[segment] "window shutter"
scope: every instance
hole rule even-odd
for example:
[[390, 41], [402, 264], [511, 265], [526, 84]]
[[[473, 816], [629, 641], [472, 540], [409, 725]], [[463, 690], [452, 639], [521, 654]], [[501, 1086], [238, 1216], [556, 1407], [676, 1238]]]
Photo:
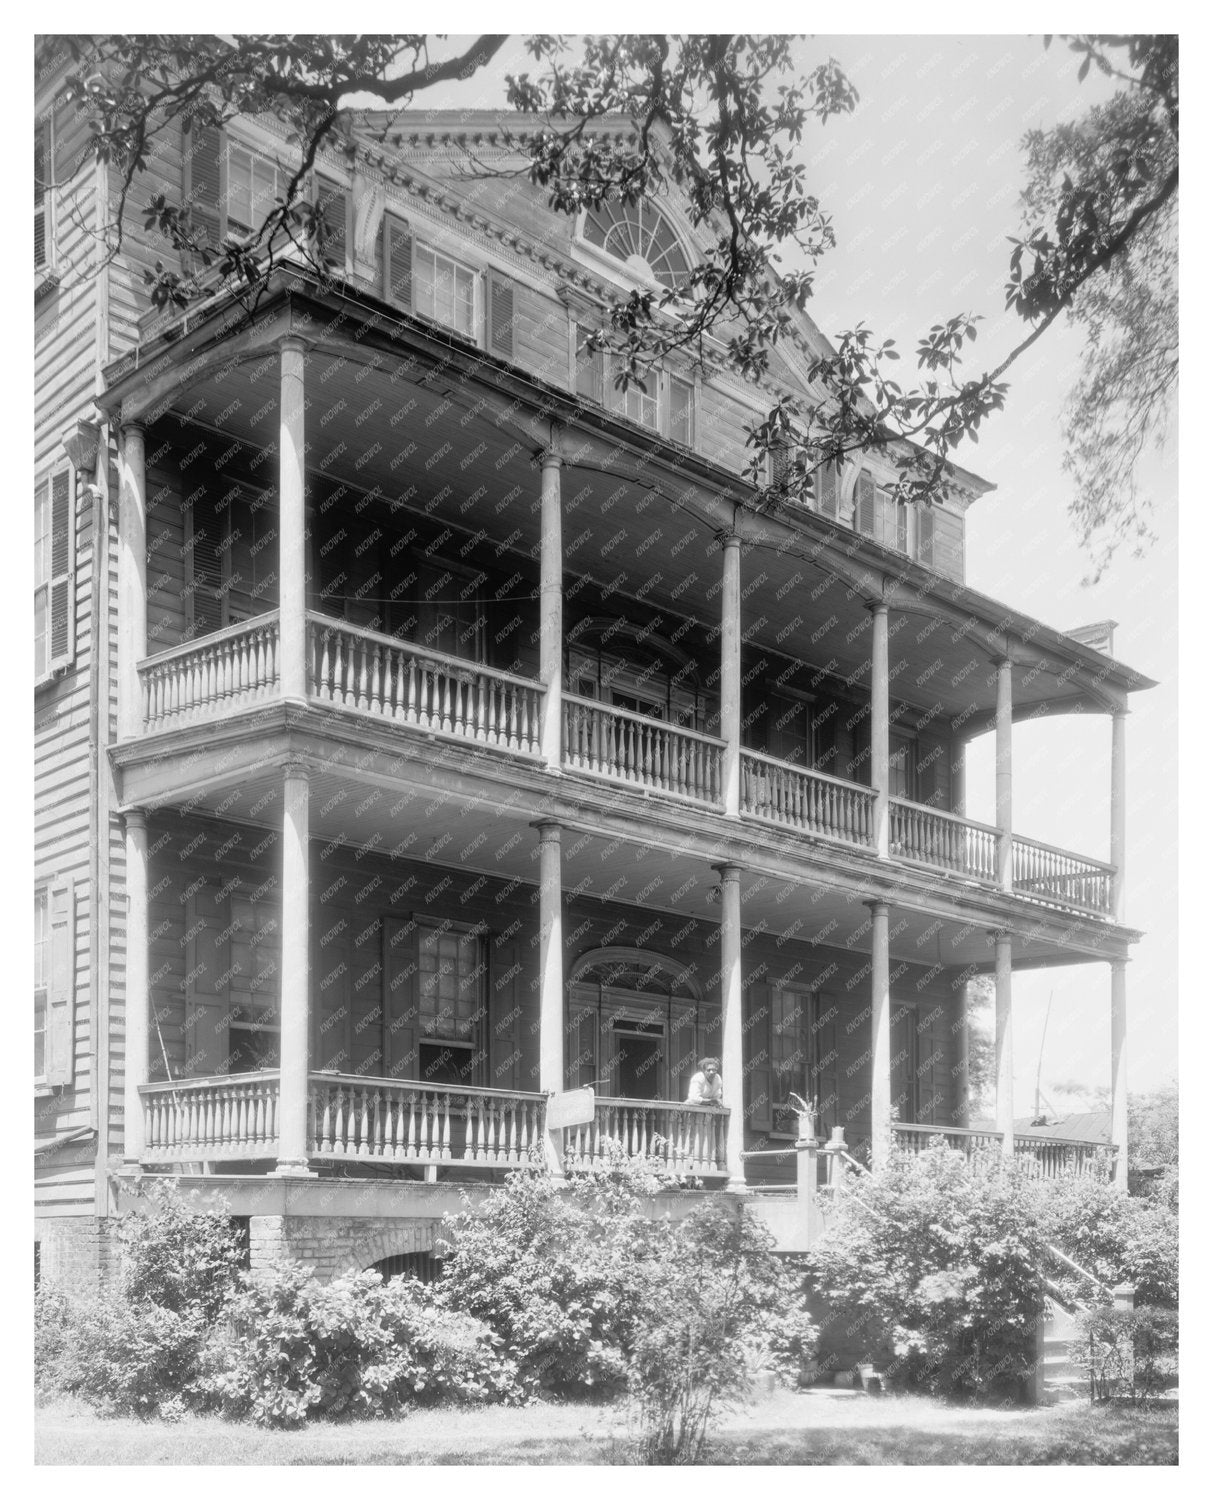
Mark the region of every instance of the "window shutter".
[[52, 671], [70, 665], [74, 654], [74, 603], [75, 518], [72, 500], [73, 487], [69, 470], [63, 469], [53, 475], [51, 481], [50, 667]]
[[890, 1031], [891, 1052], [892, 1118], [907, 1123], [916, 1123], [918, 1108], [917, 1071], [918, 1054], [917, 1013], [913, 1006], [898, 1005], [894, 1002]]
[[34, 259], [35, 269], [44, 267], [48, 262], [47, 210], [48, 194], [47, 184], [50, 177], [47, 144], [48, 129], [43, 123], [35, 124], [34, 189]]
[[735, 1130], [741, 1126], [753, 1132], [769, 1133], [773, 1129], [772, 1106], [772, 1073], [770, 1057], [770, 1025], [771, 991], [767, 984], [755, 984], [748, 987], [748, 1004], [745, 1008], [747, 1021], [751, 1023], [748, 1033], [747, 1057], [744, 1082], [745, 1122], [730, 1121], [730, 1129]]
[[51, 889], [49, 901], [50, 942], [45, 1055], [45, 1081], [48, 1085], [63, 1086], [72, 1084], [74, 1073], [75, 926], [74, 913], [74, 884], [68, 880], [56, 883]]
[[934, 567], [935, 511], [929, 506], [924, 504], [919, 507], [917, 514], [917, 552], [919, 561], [929, 567]]
[[[839, 1060], [836, 1022], [829, 1021], [818, 1024], [814, 1036], [812, 1050], [813, 1063], [810, 1083], [811, 1101], [817, 1100], [817, 1128], [820, 1133], [827, 1134], [842, 1121], [839, 1088]], [[832, 1007], [823, 996], [818, 996], [818, 1007], [828, 1010]]]
[[[336, 930], [344, 927], [337, 909], [323, 906], [314, 925], [311, 982], [314, 999], [310, 1009], [312, 1020], [312, 1056], [315, 1066], [345, 1072], [353, 1071], [350, 1053], [351, 990], [355, 960], [349, 933]], [[385, 1030], [384, 1040], [389, 1049], [395, 1046]], [[396, 1056], [394, 1049], [388, 1056]]]
[[343, 273], [346, 266], [347, 229], [349, 200], [347, 192], [335, 184], [319, 179], [317, 201], [327, 233], [323, 253], [324, 262]]
[[819, 513], [831, 519], [837, 519], [839, 504], [839, 477], [837, 465], [832, 462], [827, 462], [819, 467], [815, 476], [817, 507]]
[[190, 504], [189, 509], [187, 552], [187, 575], [190, 636], [196, 637], [212, 633], [223, 626], [223, 597], [222, 534], [220, 517], [212, 515], [202, 522], [198, 519], [196, 505]]
[[389, 917], [384, 923], [385, 958], [384, 963], [387, 1076], [417, 1078], [419, 1064], [417, 1030], [419, 985], [418, 975], [416, 922]]
[[667, 377], [669, 401], [669, 436], [671, 440], [691, 448], [694, 441], [694, 384], [672, 374]]
[[384, 262], [385, 281], [384, 298], [409, 311], [413, 310], [412, 281], [412, 242], [409, 226], [385, 213], [383, 230], [385, 247]]
[[896, 542], [896, 549], [908, 555], [908, 522], [907, 507], [903, 504], [899, 503], [889, 496], [886, 501], [893, 514]]
[[489, 312], [489, 352], [511, 361], [514, 357], [515, 286], [511, 281], [496, 272], [490, 272], [488, 276]]
[[864, 470], [858, 477], [856, 492], [855, 529], [866, 536], [873, 537], [875, 533], [875, 485], [871, 475]]
[[588, 330], [579, 325], [575, 325], [575, 361], [576, 391], [578, 396], [598, 403], [602, 401], [602, 382], [603, 356], [601, 350], [588, 351], [585, 346]]
[[496, 1089], [518, 1089], [521, 1065], [519, 1037], [520, 1018], [514, 1014], [520, 989], [519, 950], [517, 944], [505, 944], [498, 948], [490, 939], [490, 982], [488, 1008], [488, 1047], [490, 1068], [487, 1086]]
[[195, 124], [183, 138], [183, 199], [190, 208], [192, 218], [211, 245], [217, 245], [224, 233], [224, 220], [221, 170], [224, 148], [224, 133], [214, 124]]
[[229, 1065], [229, 1044], [230, 924], [227, 902], [211, 887], [203, 886], [186, 903], [187, 925], [186, 1059], [183, 1074], [187, 1077], [204, 1077], [227, 1072]]
[[595, 1004], [586, 1003], [577, 1008], [575, 998], [570, 995], [567, 1027], [566, 1086], [572, 1088], [591, 1086], [597, 1093], [610, 1095], [612, 1088], [612, 1082], [607, 1076], [606, 1058], [602, 1056], [601, 1077], [597, 1029], [598, 1012]]
[[791, 463], [791, 445], [786, 442], [781, 442], [770, 451], [771, 477], [772, 486], [783, 486], [787, 481]]

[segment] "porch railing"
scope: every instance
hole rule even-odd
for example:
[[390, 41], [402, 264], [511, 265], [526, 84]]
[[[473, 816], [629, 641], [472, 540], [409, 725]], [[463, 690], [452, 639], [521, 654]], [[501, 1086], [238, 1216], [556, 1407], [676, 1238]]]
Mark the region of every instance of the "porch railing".
[[[1028, 1166], [1039, 1175], [1050, 1178], [1072, 1172], [1082, 1175], [1110, 1175], [1115, 1148], [1094, 1142], [1016, 1132], [1014, 1139], [1014, 1154], [1016, 1162]], [[998, 1131], [893, 1122], [894, 1139], [901, 1149], [918, 1154], [942, 1139], [950, 1148], [963, 1151], [970, 1159], [980, 1151], [1000, 1151], [1003, 1135]]]
[[996, 828], [926, 806], [891, 797], [889, 812], [890, 853], [899, 858], [953, 872], [988, 883], [998, 883], [998, 832]]
[[872, 789], [751, 751], [741, 751], [741, 812], [793, 829], [867, 847], [874, 846], [873, 811], [877, 795]]
[[723, 741], [691, 730], [610, 705], [565, 694], [562, 713], [562, 761], [567, 768], [716, 805], [721, 802]]
[[1014, 890], [1017, 895], [1052, 905], [1065, 906], [1099, 915], [1111, 915], [1113, 866], [1078, 856], [1026, 838], [1014, 837], [1012, 844], [1012, 873]]
[[309, 690], [313, 698], [387, 719], [515, 751], [538, 754], [543, 688], [538, 683], [470, 661], [425, 649], [407, 641], [350, 626], [321, 614], [309, 614], [308, 649]]
[[276, 610], [159, 654], [140, 663], [138, 671], [142, 689], [144, 729], [154, 731], [213, 717], [277, 696], [279, 677], [279, 624]]
[[609, 1161], [617, 1149], [633, 1160], [644, 1159], [678, 1175], [697, 1176], [726, 1175], [728, 1112], [718, 1108], [660, 1101], [640, 1101], [600, 1096], [596, 1101], [594, 1121], [565, 1129], [566, 1163], [576, 1171]]
[[139, 1090], [143, 1111], [145, 1161], [174, 1163], [274, 1158], [278, 1148], [279, 1075], [276, 1070], [144, 1085]]
[[406, 1164], [502, 1167], [524, 1165], [531, 1150], [542, 1144], [545, 1112], [544, 1095], [319, 1073], [309, 1077], [309, 1156], [319, 1160], [369, 1160]]

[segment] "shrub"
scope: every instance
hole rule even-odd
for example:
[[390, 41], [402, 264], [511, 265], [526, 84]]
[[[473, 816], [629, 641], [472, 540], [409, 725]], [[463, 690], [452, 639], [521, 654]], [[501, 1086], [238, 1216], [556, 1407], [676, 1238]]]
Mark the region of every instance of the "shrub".
[[810, 1285], [835, 1317], [857, 1329], [881, 1329], [888, 1335], [887, 1349], [867, 1331], [865, 1356], [882, 1365], [891, 1384], [952, 1396], [1021, 1398], [1035, 1357], [1035, 1327], [1044, 1305], [1040, 1274], [1044, 1242], [1024, 1208], [1023, 1180], [1018, 1174], [999, 1171], [996, 1163], [970, 1162], [942, 1145], [917, 1155], [896, 1152], [883, 1172], [856, 1179], [808, 1256]]
[[512, 1398], [517, 1388], [516, 1369], [498, 1356], [491, 1332], [475, 1320], [436, 1306], [427, 1289], [403, 1277], [385, 1285], [375, 1271], [349, 1272], [324, 1286], [304, 1266], [288, 1265], [245, 1277], [243, 1288], [229, 1305], [227, 1324], [207, 1350], [203, 1389], [225, 1414], [272, 1426], [297, 1426], [312, 1417], [378, 1417], [391, 1415], [409, 1403], [451, 1399], [471, 1401]]
[[1105, 1308], [1093, 1309], [1080, 1320], [1081, 1338], [1072, 1345], [1075, 1359], [1090, 1370], [1096, 1398], [1103, 1400], [1122, 1395], [1139, 1404], [1158, 1396], [1178, 1375], [1178, 1314], [1172, 1309], [1145, 1307], [1130, 1311]]
[[637, 1455], [647, 1464], [693, 1464], [699, 1460], [713, 1409], [740, 1403], [748, 1396], [753, 1375], [764, 1369], [794, 1380], [813, 1348], [814, 1334], [804, 1307], [803, 1274], [786, 1266], [772, 1253], [772, 1237], [744, 1210], [716, 1200], [704, 1204], [678, 1226], [666, 1226], [655, 1253], [644, 1266], [639, 1286], [640, 1314], [628, 1363], [628, 1383], [638, 1426]]
[[200, 1213], [187, 1206], [172, 1179], [160, 1179], [144, 1190], [148, 1212], [127, 1214], [120, 1222], [118, 1232], [122, 1261], [121, 1284], [130, 1302], [149, 1302], [168, 1311], [196, 1313], [204, 1322], [213, 1322], [235, 1288], [243, 1256], [238, 1234], [231, 1220], [219, 1214]]

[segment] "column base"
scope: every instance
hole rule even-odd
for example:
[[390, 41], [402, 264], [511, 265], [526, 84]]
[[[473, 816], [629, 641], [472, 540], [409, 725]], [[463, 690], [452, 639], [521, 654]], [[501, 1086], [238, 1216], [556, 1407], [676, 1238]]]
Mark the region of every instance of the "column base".
[[317, 1178], [318, 1174], [311, 1169], [307, 1159], [301, 1160], [281, 1160], [270, 1173], [270, 1177], [285, 1177], [311, 1179]]
[[744, 1177], [738, 1179], [730, 1177], [727, 1181], [725, 1187], [725, 1191], [738, 1194], [744, 1195], [748, 1194], [749, 1189]]

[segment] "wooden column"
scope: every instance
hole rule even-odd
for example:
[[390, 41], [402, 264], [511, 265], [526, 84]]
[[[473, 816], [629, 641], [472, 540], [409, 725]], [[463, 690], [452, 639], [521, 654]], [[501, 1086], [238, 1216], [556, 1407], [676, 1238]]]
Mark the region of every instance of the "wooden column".
[[871, 658], [870, 769], [871, 784], [877, 795], [874, 808], [874, 830], [876, 854], [883, 859], [889, 857], [889, 671], [888, 648], [888, 606], [880, 603], [870, 606], [873, 624]]
[[872, 951], [871, 956], [871, 1051], [872, 1055], [871, 1110], [871, 1165], [875, 1172], [887, 1164], [891, 1149], [892, 1119], [891, 1041], [891, 1007], [889, 965], [889, 904], [884, 902], [871, 902]]
[[283, 768], [283, 816], [281, 954], [279, 1146], [275, 1176], [310, 1176], [307, 1145], [308, 1121], [309, 1012], [309, 780], [307, 768], [297, 762], [287, 762]]
[[1122, 1192], [1128, 1192], [1128, 1116], [1126, 959], [1112, 959], [1110, 966], [1111, 1030], [1111, 1141], [1116, 1150], [1114, 1184]]
[[[562, 911], [562, 863], [561, 828], [557, 823], [545, 821], [535, 825], [540, 841], [539, 936], [540, 1009], [539, 1059], [540, 1067], [539, 1085], [541, 1093], [556, 1094], [565, 1089], [565, 1012]], [[564, 1176], [563, 1132], [559, 1129], [546, 1132], [545, 1155], [549, 1169], [558, 1177]]]
[[1126, 767], [1125, 734], [1127, 711], [1119, 710], [1112, 713], [1110, 816], [1110, 862], [1114, 868], [1111, 883], [1111, 914], [1116, 923], [1123, 924], [1125, 917], [1125, 887], [1124, 876], [1126, 845]]
[[1013, 889], [1012, 768], [1012, 692], [1010, 659], [1004, 658], [997, 662], [995, 771], [996, 777], [996, 823], [998, 830], [998, 860], [999, 882], [1002, 889], [1009, 892]]
[[305, 473], [305, 380], [306, 346], [298, 337], [287, 337], [280, 343], [279, 556], [280, 680], [282, 697], [298, 703], [307, 702], [307, 627]]
[[562, 617], [562, 577], [563, 571], [560, 454], [550, 448], [542, 458], [541, 500], [540, 609], [540, 676], [544, 689], [541, 729], [541, 751], [548, 769], [558, 769], [561, 763], [563, 622]]
[[150, 1018], [149, 969], [148, 849], [146, 815], [142, 809], [131, 809], [125, 814], [127, 911], [126, 920], [124, 1083], [124, 1159], [129, 1162], [139, 1162], [144, 1148], [144, 1120], [139, 1086], [149, 1081], [149, 1040]]
[[746, 1125], [743, 1039], [742, 928], [740, 870], [738, 866], [727, 864], [715, 868], [721, 883], [721, 999], [722, 1009], [721, 1074], [724, 1103], [729, 1112], [727, 1140], [728, 1189], [742, 1192], [745, 1187], [743, 1153]]
[[996, 1128], [1002, 1138], [1002, 1154], [1008, 1161], [1014, 1156], [1014, 1095], [1011, 940], [1009, 933], [1000, 930], [992, 933], [995, 943], [995, 1040]]
[[740, 809], [741, 656], [741, 636], [740, 537], [726, 535], [723, 539], [723, 572], [721, 648], [721, 736], [725, 744], [722, 767], [724, 806], [727, 815], [738, 816]]
[[147, 560], [145, 438], [143, 426], [128, 423], [122, 427], [118, 543], [118, 699], [119, 739], [138, 737], [143, 728], [142, 692], [137, 667], [148, 652], [147, 617]]

